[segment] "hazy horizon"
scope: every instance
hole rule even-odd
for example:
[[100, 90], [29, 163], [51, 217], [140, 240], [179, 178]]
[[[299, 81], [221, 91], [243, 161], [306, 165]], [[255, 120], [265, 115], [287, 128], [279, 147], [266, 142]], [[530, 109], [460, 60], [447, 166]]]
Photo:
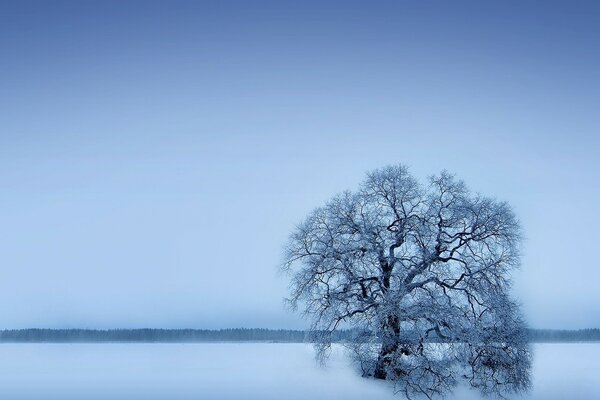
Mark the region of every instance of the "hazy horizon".
[[396, 2], [186, 2], [1, 2], [0, 6], [0, 266], [0, 329], [38, 328], [206, 328], [253, 327], [303, 329], [307, 323], [282, 305], [288, 281], [276, 271], [287, 236], [308, 212], [342, 190], [355, 189], [368, 170], [402, 162], [422, 181], [443, 169], [456, 173], [474, 191], [509, 202], [522, 223], [525, 239], [521, 269], [513, 277], [515, 293], [532, 328], [577, 329], [600, 327], [600, 269], [593, 255], [598, 239], [600, 192], [600, 5], [593, 2], [474, 2], [425, 4]]

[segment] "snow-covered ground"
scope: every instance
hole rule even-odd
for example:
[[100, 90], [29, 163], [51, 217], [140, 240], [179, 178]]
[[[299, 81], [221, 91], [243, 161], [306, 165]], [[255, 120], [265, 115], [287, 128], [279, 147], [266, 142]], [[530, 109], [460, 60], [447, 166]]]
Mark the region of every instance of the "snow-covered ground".
[[[341, 352], [335, 354], [327, 368], [321, 368], [315, 364], [311, 346], [302, 344], [232, 343], [213, 344], [0, 344], [0, 399], [65, 399], [199, 399], [226, 400], [283, 399], [289, 400], [326, 399], [399, 399], [385, 383], [362, 379], [349, 367]], [[535, 344], [534, 391], [528, 398], [539, 400], [578, 399], [600, 399], [600, 344]], [[480, 399], [475, 393], [459, 390], [454, 398], [463, 400]]]

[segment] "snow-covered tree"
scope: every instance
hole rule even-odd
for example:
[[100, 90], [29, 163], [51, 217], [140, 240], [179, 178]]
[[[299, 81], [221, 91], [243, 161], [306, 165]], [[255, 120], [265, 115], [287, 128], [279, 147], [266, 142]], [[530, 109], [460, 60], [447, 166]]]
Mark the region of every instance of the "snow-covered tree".
[[419, 394], [429, 397], [446, 394], [462, 379], [485, 394], [519, 393], [529, 389], [531, 353], [527, 341], [525, 326], [517, 305], [509, 296], [511, 270], [519, 265], [520, 226], [509, 205], [487, 197], [470, 193], [463, 182], [446, 172], [430, 178], [428, 185], [422, 185], [410, 175], [407, 167], [399, 165], [372, 171], [356, 191], [342, 193], [314, 211], [294, 231], [287, 246], [284, 267], [291, 277], [291, 306], [302, 310], [312, 323], [311, 329], [319, 357], [324, 360], [329, 353], [332, 334], [342, 328], [352, 328], [356, 337], [348, 346], [364, 376], [392, 381], [397, 389], [409, 397]]

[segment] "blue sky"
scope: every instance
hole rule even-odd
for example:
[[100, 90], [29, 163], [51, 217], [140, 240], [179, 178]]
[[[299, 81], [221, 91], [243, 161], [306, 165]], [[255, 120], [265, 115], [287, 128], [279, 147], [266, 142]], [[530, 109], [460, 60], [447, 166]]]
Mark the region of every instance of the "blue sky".
[[599, 269], [597, 259], [600, 152], [600, 8], [593, 2], [310, 2], [0, 2], [0, 328], [43, 327], [227, 327], [236, 326], [303, 327], [304, 323], [281, 306], [287, 283], [277, 272], [282, 246], [294, 225], [310, 210], [341, 190], [354, 188], [367, 170], [398, 162], [409, 165], [415, 175], [422, 179], [445, 168], [458, 174], [476, 191], [511, 202], [521, 220], [527, 237], [522, 268], [514, 277], [516, 293], [532, 326], [564, 328], [600, 327]]

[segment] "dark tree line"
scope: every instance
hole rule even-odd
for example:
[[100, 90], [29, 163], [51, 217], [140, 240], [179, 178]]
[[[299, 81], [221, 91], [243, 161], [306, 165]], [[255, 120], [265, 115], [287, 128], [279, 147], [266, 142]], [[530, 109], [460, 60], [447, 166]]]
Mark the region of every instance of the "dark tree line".
[[[102, 330], [80, 329], [30, 329], [4, 330], [0, 331], [0, 342], [135, 342], [274, 342], [307, 343], [311, 341], [310, 336], [303, 330], [265, 329], [257, 329], [237, 328], [235, 329], [207, 330], [201, 329], [120, 329]], [[575, 342], [600, 341], [600, 329], [562, 330], [528, 329], [527, 334], [530, 342]], [[336, 332], [333, 338], [333, 342], [344, 342], [360, 340], [361, 333], [353, 330], [341, 330]], [[411, 335], [407, 331], [407, 336]]]
[[596, 341], [600, 341], [600, 329], [594, 329], [566, 330], [533, 329], [529, 329], [529, 340], [532, 342], [577, 342]]
[[0, 331], [0, 341], [5, 342], [217, 342], [224, 341], [231, 342], [246, 341], [251, 342], [256, 341], [279, 342], [303, 342], [305, 338], [305, 332], [297, 330], [282, 330], [237, 328], [233, 329], [208, 330], [200, 329], [119, 329], [101, 330], [79, 329], [34, 329], [6, 330]]

